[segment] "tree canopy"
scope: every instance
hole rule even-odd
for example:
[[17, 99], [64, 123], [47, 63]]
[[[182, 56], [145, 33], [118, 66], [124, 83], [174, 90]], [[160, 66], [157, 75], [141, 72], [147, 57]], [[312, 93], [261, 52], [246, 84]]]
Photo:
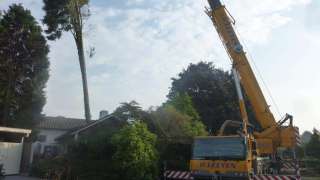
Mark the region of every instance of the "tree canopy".
[[43, 107], [46, 101], [44, 89], [49, 76], [48, 71], [49, 65], [48, 56], [49, 48], [45, 39], [42, 34], [42, 30], [31, 13], [20, 5], [13, 4], [3, 14], [0, 18], [0, 124], [9, 126], [31, 128], [35, 119], [39, 118]]
[[43, 0], [44, 4], [43, 10], [47, 13], [46, 14], [42, 22], [47, 25], [47, 29], [45, 31], [48, 35], [48, 39], [53, 40], [60, 39], [64, 31], [71, 31], [75, 38], [82, 33], [83, 23], [83, 19], [89, 16], [89, 9], [85, 8], [88, 4], [90, 0]]
[[172, 105], [174, 107], [180, 112], [191, 117], [194, 120], [200, 120], [200, 117], [198, 113], [194, 107], [191, 97], [186, 93], [180, 94], [181, 93], [176, 93], [174, 97], [168, 100], [164, 105], [164, 106], [168, 105]]
[[120, 103], [120, 106], [116, 108], [116, 109], [113, 114], [119, 118], [128, 121], [132, 121], [136, 119], [141, 119], [143, 115], [143, 111], [139, 104], [135, 101], [133, 100], [129, 102], [124, 102]]
[[83, 39], [83, 27], [85, 19], [90, 16], [90, 12], [88, 6], [89, 0], [43, 0], [44, 4], [43, 10], [45, 11], [45, 15], [43, 21], [47, 28], [45, 31], [49, 40], [54, 40], [59, 39], [64, 31], [71, 32], [74, 38], [76, 45], [78, 53], [79, 62], [81, 73], [83, 92], [85, 117], [88, 122], [91, 120], [91, 116], [90, 109], [88, 88], [86, 66]]
[[183, 94], [187, 93], [191, 98], [195, 108], [199, 114], [202, 121], [206, 126], [210, 132], [216, 132], [220, 127], [222, 123], [226, 120], [239, 120], [240, 116], [238, 108], [238, 102], [232, 76], [230, 73], [217, 68], [211, 63], [205, 62], [201, 62], [197, 64], [190, 64], [187, 69], [183, 70], [178, 76], [177, 78], [172, 78], [172, 85], [168, 97], [169, 101], [175, 98], [179, 94]]
[[306, 154], [307, 155], [311, 157], [312, 157], [316, 158], [320, 160], [320, 136], [317, 132], [317, 130], [314, 130], [314, 131], [309, 142], [307, 143], [305, 148]]
[[138, 121], [131, 124], [120, 130], [120, 132], [114, 135], [112, 139], [112, 143], [115, 147], [115, 152], [112, 158], [115, 166], [118, 172], [118, 179], [129, 180], [151, 180], [156, 179], [157, 175], [157, 162], [158, 158], [157, 151], [155, 147], [156, 143], [156, 135], [149, 132], [146, 125]]

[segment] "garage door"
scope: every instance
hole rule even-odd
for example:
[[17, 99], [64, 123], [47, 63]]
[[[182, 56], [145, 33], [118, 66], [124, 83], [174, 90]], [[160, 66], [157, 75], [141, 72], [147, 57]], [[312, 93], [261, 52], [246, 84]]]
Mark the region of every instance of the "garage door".
[[4, 171], [6, 175], [19, 174], [20, 170], [20, 166], [22, 151], [23, 147], [22, 143], [12, 143], [0, 142], [0, 164], [3, 164]]

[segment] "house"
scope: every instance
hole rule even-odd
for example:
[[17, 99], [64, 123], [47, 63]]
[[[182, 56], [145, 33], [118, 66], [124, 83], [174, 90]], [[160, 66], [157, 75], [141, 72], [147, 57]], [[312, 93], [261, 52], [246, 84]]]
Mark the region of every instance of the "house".
[[113, 115], [107, 115], [102, 117], [98, 120], [92, 122], [80, 128], [72, 130], [67, 133], [60, 136], [56, 138], [56, 141], [60, 143], [61, 144], [65, 144], [66, 142], [75, 141], [83, 137], [89, 136], [97, 133], [100, 132], [111, 134], [116, 131], [117, 131], [122, 128], [126, 123], [127, 125], [127, 121], [121, 120], [115, 116]]
[[108, 115], [107, 111], [101, 111], [99, 120], [93, 120], [89, 122], [83, 119], [69, 118], [59, 116], [57, 117], [49, 117], [51, 116], [44, 117], [36, 127], [37, 137], [36, 141], [32, 145], [31, 162], [36, 159], [53, 157], [65, 151], [65, 147], [64, 146], [67, 142], [77, 140], [79, 137], [94, 133], [100, 128], [109, 132], [111, 132], [120, 129], [125, 123], [124, 121], [120, 121], [119, 119], [112, 115]]
[[37, 132], [37, 136], [36, 141], [33, 143], [32, 148], [31, 163], [34, 158], [40, 158], [54, 156], [58, 154], [60, 150], [59, 144], [58, 143], [55, 139], [73, 130], [81, 128], [93, 122], [87, 122], [83, 119], [72, 118], [68, 118], [60, 116], [57, 117], [45, 116], [39, 123], [36, 127], [35, 131]]

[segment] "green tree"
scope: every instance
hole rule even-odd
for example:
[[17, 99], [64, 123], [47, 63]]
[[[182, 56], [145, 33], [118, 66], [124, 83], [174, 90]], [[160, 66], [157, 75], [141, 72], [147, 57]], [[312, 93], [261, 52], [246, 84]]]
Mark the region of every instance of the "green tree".
[[42, 35], [42, 30], [30, 12], [19, 5], [14, 4], [10, 6], [8, 11], [3, 12], [3, 14], [0, 18], [0, 124], [9, 126], [31, 128], [35, 122], [35, 120], [39, 118], [46, 100], [44, 89], [49, 76], [48, 72], [49, 64], [47, 56], [49, 49], [45, 39]]
[[314, 131], [309, 142], [307, 143], [305, 149], [307, 157], [308, 156], [319, 159], [320, 161], [320, 137], [318, 133], [317, 134], [317, 130], [314, 130]]
[[158, 108], [156, 111], [152, 112], [152, 118], [157, 127], [157, 131], [160, 137], [168, 139], [169, 141], [173, 141], [177, 142], [182, 141], [182, 142], [186, 141], [190, 141], [191, 138], [195, 136], [207, 135], [207, 133], [205, 129], [205, 126], [198, 120], [194, 120], [192, 117], [182, 113], [177, 110], [174, 106], [170, 105], [166, 105], [166, 106]]
[[[165, 167], [171, 169], [183, 170], [187, 170], [189, 166], [189, 160], [191, 156], [191, 150], [192, 138], [195, 136], [204, 136], [208, 134], [206, 131], [205, 127], [201, 121], [181, 112], [186, 109], [185, 107], [193, 108], [191, 103], [188, 101], [183, 102], [191, 104], [182, 104], [180, 103], [188, 98], [176, 97], [175, 100], [165, 104], [164, 106], [159, 108], [155, 111], [151, 112], [152, 116], [152, 121], [154, 122], [156, 131], [155, 131], [158, 136], [157, 148], [159, 152], [160, 156], [160, 162], [165, 164]], [[177, 108], [171, 104], [179, 105], [181, 110], [180, 112]], [[191, 114], [196, 114], [192, 109]]]
[[71, 32], [74, 38], [77, 48], [82, 80], [83, 89], [84, 103], [85, 117], [87, 121], [91, 120], [87, 80], [86, 67], [83, 39], [83, 30], [84, 22], [89, 15], [89, 10], [88, 6], [89, 0], [43, 0], [44, 4], [43, 8], [46, 14], [42, 22], [48, 27], [45, 31], [48, 35], [48, 40], [55, 40], [60, 38], [63, 31]]
[[[191, 97], [194, 107], [199, 114], [201, 120], [205, 125], [210, 133], [215, 133], [219, 129], [225, 120], [241, 120], [240, 114], [238, 106], [238, 101], [234, 84], [233, 78], [230, 72], [219, 69], [215, 67], [212, 63], [208, 62], [200, 62], [197, 64], [190, 64], [187, 69], [183, 70], [178, 76], [177, 78], [172, 78], [172, 83], [170, 91], [168, 95], [169, 102], [173, 100], [177, 96], [180, 94], [187, 94]], [[249, 117], [250, 122], [257, 125], [254, 121], [253, 115], [250, 109], [250, 104], [248, 109]]]
[[191, 117], [192, 117], [193, 120], [200, 120], [200, 117], [198, 113], [194, 107], [193, 104], [191, 97], [186, 93], [181, 94], [179, 93], [175, 94], [175, 97], [171, 98], [165, 105], [167, 104], [171, 105], [177, 109], [178, 111]]
[[157, 163], [158, 157], [157, 152], [155, 147], [156, 143], [156, 136], [148, 131], [147, 126], [143, 123], [139, 122], [135, 122], [127, 126], [120, 130], [120, 132], [114, 135], [112, 139], [112, 143], [115, 147], [115, 153], [112, 158], [114, 165], [117, 169], [118, 179], [129, 180], [152, 180], [156, 179], [157, 175]]
[[132, 120], [141, 119], [143, 115], [143, 111], [139, 104], [136, 101], [132, 100], [134, 101], [126, 102], [121, 103], [119, 107], [117, 108], [116, 109], [113, 114], [119, 118], [123, 120]]

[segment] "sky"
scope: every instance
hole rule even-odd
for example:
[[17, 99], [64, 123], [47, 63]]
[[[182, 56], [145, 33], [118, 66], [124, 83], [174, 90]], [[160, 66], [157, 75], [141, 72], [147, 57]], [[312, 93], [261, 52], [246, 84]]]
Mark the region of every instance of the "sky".
[[[231, 64], [214, 28], [211, 21], [204, 12], [204, 8], [208, 5], [206, 0], [90, 0], [90, 7], [92, 15], [85, 23], [85, 46], [88, 51], [91, 46], [95, 48], [96, 54], [91, 58], [87, 57], [87, 68], [91, 111], [93, 118], [98, 118], [99, 110], [107, 110], [111, 112], [122, 102], [136, 100], [145, 109], [151, 106], [159, 106], [165, 101], [171, 84], [171, 78], [174, 77], [191, 63], [196, 63], [200, 61], [212, 61], [216, 66], [225, 70], [230, 70]], [[320, 47], [320, 0], [222, 0], [235, 19], [238, 33], [266, 97], [276, 118], [280, 119], [285, 113], [293, 114], [294, 122], [302, 131], [320, 127], [320, 94], [320, 73], [318, 69], [320, 63], [318, 54]], [[81, 77], [75, 44], [70, 33], [64, 33], [60, 40], [50, 42], [50, 78], [46, 87], [47, 101], [43, 113], [51, 116], [84, 117]], [[40, 24], [44, 14], [42, 0], [0, 0], [0, 9], [5, 11], [11, 3], [20, 3], [30, 10]]]

